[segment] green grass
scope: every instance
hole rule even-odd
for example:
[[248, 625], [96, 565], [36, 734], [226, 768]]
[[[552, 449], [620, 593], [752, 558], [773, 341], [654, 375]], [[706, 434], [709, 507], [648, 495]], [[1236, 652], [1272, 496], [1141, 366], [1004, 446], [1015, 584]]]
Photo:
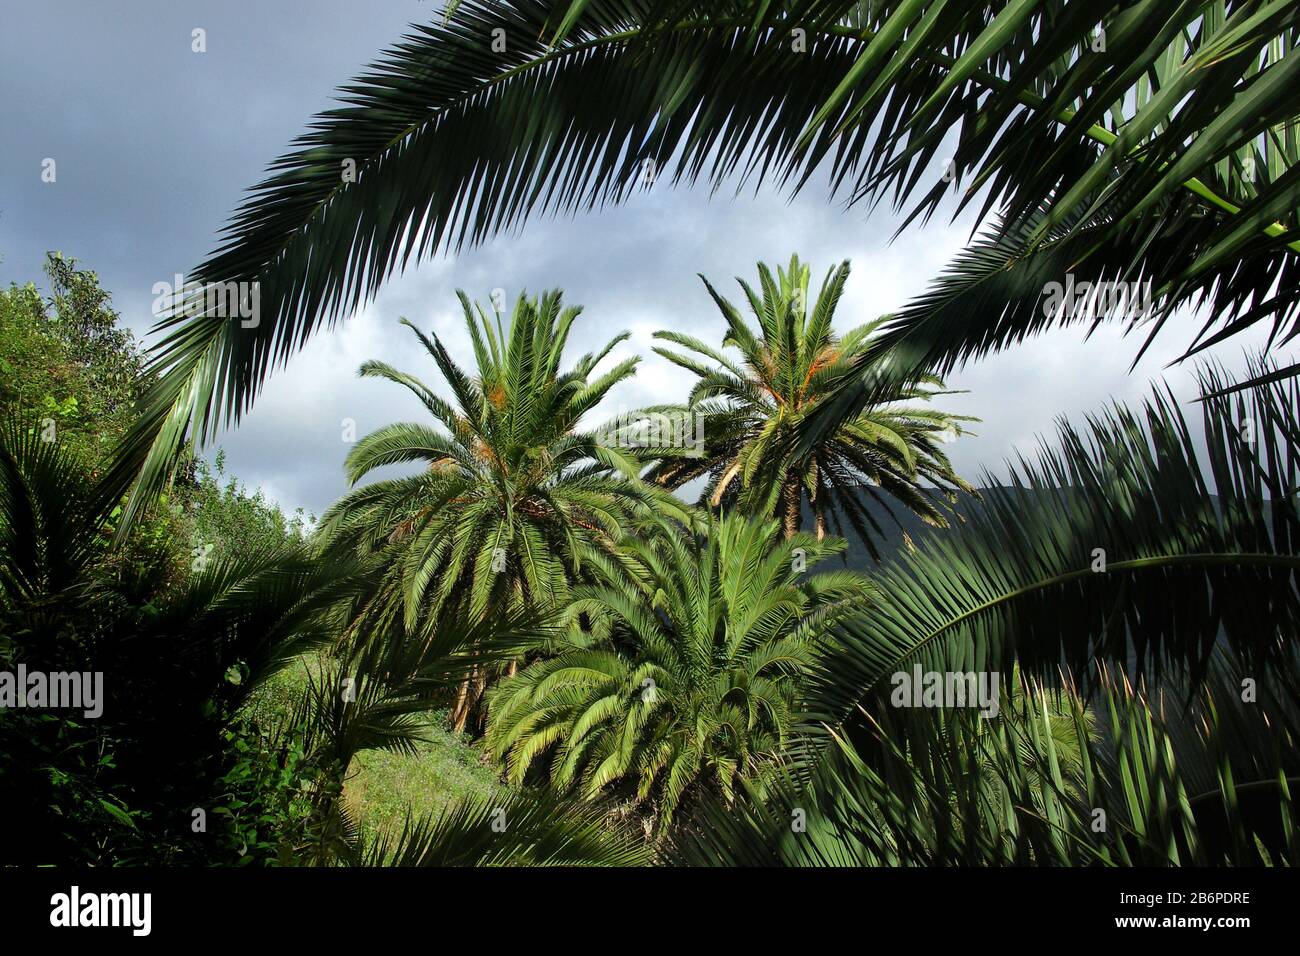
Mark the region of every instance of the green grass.
[[[432, 712], [422, 734], [426, 738], [413, 754], [384, 751], [364, 751], [355, 758], [345, 782], [343, 800], [368, 839], [390, 828], [400, 831], [408, 811], [414, 816], [434, 814], [465, 797], [488, 797], [511, 792], [491, 766], [483, 763], [482, 752], [465, 736], [454, 733], [447, 724], [445, 712]], [[244, 712], [266, 729], [274, 726], [296, 706], [307, 686], [309, 668], [314, 668], [314, 662], [307, 658], [286, 668], [252, 694]]]
[[384, 751], [364, 751], [356, 757], [344, 786], [344, 799], [368, 838], [389, 829], [400, 831], [408, 811], [415, 816], [439, 813], [449, 805], [467, 797], [488, 797], [509, 792], [492, 767], [481, 762], [482, 752], [461, 735], [456, 734], [446, 726], [444, 713], [436, 713], [424, 732], [427, 741], [419, 745], [415, 755]]

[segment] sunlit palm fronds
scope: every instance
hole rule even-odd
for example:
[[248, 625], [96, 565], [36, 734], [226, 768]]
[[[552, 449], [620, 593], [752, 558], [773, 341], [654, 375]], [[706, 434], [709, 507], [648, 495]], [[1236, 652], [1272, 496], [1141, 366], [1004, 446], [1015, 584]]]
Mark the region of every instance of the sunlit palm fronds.
[[699, 504], [765, 507], [772, 496], [787, 536], [800, 529], [805, 503], [821, 536], [829, 528], [842, 534], [845, 522], [875, 556], [875, 538], [883, 532], [869, 502], [876, 501], [916, 513], [928, 523], [943, 527], [948, 500], [973, 488], [955, 473], [941, 445], [960, 436], [971, 417], [947, 414], [925, 403], [944, 393], [942, 381], [933, 376], [897, 381], [873, 394], [874, 403], [822, 438], [808, 456], [785, 465], [780, 459], [787, 442], [824, 400], [871, 356], [872, 338], [883, 318], [837, 334], [832, 323], [850, 271], [848, 261], [829, 271], [814, 299], [809, 292], [810, 268], [794, 256], [786, 269], [772, 270], [759, 263], [759, 289], [739, 280], [758, 328], [751, 328], [738, 308], [704, 281], [728, 326], [722, 345], [739, 353], [737, 361], [689, 335], [660, 331], [656, 337], [685, 351], [659, 346], [654, 351], [697, 377], [685, 407], [662, 406], [647, 410], [647, 414], [698, 416], [703, 446], [670, 451], [646, 476], [673, 487], [706, 476]]
[[623, 831], [593, 805], [559, 799], [544, 793], [527, 793], [492, 799], [469, 799], [453, 805], [434, 818], [408, 819], [401, 832], [386, 834], [368, 847], [360, 861], [362, 865], [416, 867], [473, 866], [632, 866], [648, 864], [652, 856], [643, 836]]
[[607, 642], [564, 649], [502, 682], [490, 697], [488, 744], [506, 763], [511, 781], [522, 782], [533, 765], [544, 766], [552, 787], [593, 799], [621, 785], [638, 801], [652, 800], [665, 828], [683, 801], [707, 789], [729, 800], [741, 781], [755, 777], [765, 764], [777, 758], [796, 725], [800, 678], [837, 623], [869, 599], [865, 580], [847, 571], [805, 575], [805, 568], [842, 549], [843, 542], [822, 541], [803, 533], [784, 540], [775, 521], [750, 521], [735, 515], [710, 521], [708, 538], [696, 538], [665, 522], [656, 533], [623, 543], [614, 558], [595, 561], [596, 583], [575, 588], [568, 614], [606, 621]]
[[[412, 328], [441, 373], [452, 396], [447, 400], [412, 376], [377, 361], [364, 364], [360, 374], [384, 378], [412, 390], [433, 418], [432, 424], [397, 422], [362, 438], [347, 458], [348, 477], [355, 483], [382, 466], [411, 463], [425, 466], [419, 474], [362, 485], [332, 506], [322, 518], [321, 533], [328, 553], [360, 557], [381, 569], [373, 603], [384, 606], [414, 636], [450, 615], [480, 622], [487, 614], [562, 603], [579, 570], [582, 545], [612, 545], [630, 531], [638, 514], [652, 509], [685, 517], [686, 507], [663, 489], [639, 482], [640, 454], [587, 427], [585, 419], [614, 386], [633, 375], [637, 359], [626, 359], [601, 372], [600, 364], [625, 336], [616, 336], [599, 351], [582, 356], [566, 371], [560, 364], [579, 307], [565, 308], [558, 290], [534, 299], [518, 298], [506, 329], [499, 316], [474, 307], [462, 293], [461, 301], [477, 364], [473, 373], [460, 368], [439, 340]], [[454, 718], [462, 727], [475, 696], [467, 688]]]

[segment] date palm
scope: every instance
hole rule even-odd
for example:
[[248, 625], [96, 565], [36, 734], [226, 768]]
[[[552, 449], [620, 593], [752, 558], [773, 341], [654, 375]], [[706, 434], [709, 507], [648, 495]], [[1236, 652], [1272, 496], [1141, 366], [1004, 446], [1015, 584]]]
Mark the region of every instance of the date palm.
[[819, 538], [831, 523], [838, 531], [845, 520], [874, 554], [873, 536], [881, 531], [867, 500], [883, 498], [940, 527], [946, 523], [939, 494], [974, 490], [954, 472], [940, 445], [963, 434], [962, 423], [975, 420], [924, 406], [942, 391], [943, 382], [931, 375], [917, 381], [893, 380], [889, 388], [876, 390], [880, 402], [828, 433], [806, 457], [784, 463], [778, 460], [787, 440], [827, 396], [860, 366], [882, 319], [836, 334], [832, 324], [850, 270], [847, 260], [828, 272], [814, 302], [809, 296], [810, 267], [793, 255], [787, 269], [772, 270], [759, 263], [759, 290], [738, 279], [758, 328], [750, 327], [739, 309], [703, 280], [728, 325], [722, 345], [740, 352], [738, 361], [691, 336], [663, 330], [655, 336], [689, 351], [693, 355], [658, 346], [654, 351], [697, 376], [686, 411], [703, 417], [704, 453], [667, 457], [652, 468], [650, 476], [671, 488], [707, 475], [700, 501], [715, 505], [765, 497], [760, 490], [770, 486], [780, 494], [775, 506], [787, 537], [799, 530], [805, 501], [814, 517]]
[[[490, 611], [542, 608], [562, 600], [579, 568], [580, 545], [612, 544], [623, 537], [636, 513], [653, 506], [683, 515], [683, 507], [667, 493], [636, 480], [641, 464], [635, 450], [602, 440], [603, 432], [583, 430], [582, 421], [615, 385], [633, 375], [638, 358], [627, 358], [601, 374], [596, 369], [626, 334], [614, 337], [600, 351], [583, 355], [568, 371], [561, 371], [562, 354], [581, 308], [563, 306], [559, 290], [531, 299], [520, 295], [506, 330], [499, 313], [489, 314], [459, 294], [477, 365], [475, 376], [458, 366], [436, 335], [430, 337], [408, 324], [452, 391], [450, 402], [413, 376], [376, 360], [363, 364], [360, 374], [401, 384], [417, 396], [434, 421], [390, 424], [362, 438], [346, 459], [347, 478], [355, 484], [379, 467], [414, 462], [424, 466], [417, 474], [381, 480], [357, 488], [332, 506], [321, 520], [328, 549], [384, 563], [389, 570], [375, 598], [411, 634], [419, 634], [447, 613], [479, 621]], [[477, 692], [463, 685], [455, 713], [456, 728], [463, 728]]]
[[[254, 324], [178, 309], [164, 320], [153, 367], [162, 375], [143, 403], [143, 419], [119, 452], [116, 472], [122, 489], [142, 475], [125, 523], [160, 489], [186, 439], [207, 442], [221, 426], [239, 422], [274, 366], [372, 296], [397, 263], [482, 241], [532, 215], [583, 210], [624, 199], [641, 183], [762, 181], [798, 190], [820, 168], [842, 198], [913, 202], [908, 221], [927, 217], [950, 192], [992, 214], [989, 234], [934, 291], [900, 314], [880, 343], [898, 349], [898, 368], [938, 371], [1056, 324], [1124, 316], [1041, 315], [1042, 287], [1072, 271], [1079, 281], [1152, 280], [1159, 312], [1151, 330], [1191, 318], [1177, 306], [1204, 300], [1202, 345], [1261, 321], [1273, 324], [1278, 341], [1295, 328], [1300, 259], [1296, 86], [1300, 8], [1284, 0], [1114, 3], [1091, 0], [782, 0], [628, 0], [464, 0], [431, 25], [418, 26], [345, 90], [343, 105], [319, 117], [250, 195], [226, 229], [223, 245], [191, 273], [198, 283], [257, 283], [261, 309]], [[875, 402], [872, 363], [818, 419], [827, 430]]]
[[780, 751], [796, 723], [800, 678], [839, 621], [867, 602], [868, 588], [863, 577], [844, 570], [805, 576], [804, 568], [843, 549], [843, 541], [819, 541], [807, 533], [784, 539], [775, 520], [755, 521], [734, 515], [710, 521], [708, 536], [695, 537], [664, 521], [656, 532], [623, 542], [614, 558], [593, 562], [597, 583], [574, 588], [568, 615], [594, 620], [608, 629], [608, 639], [591, 647], [585, 637], [549, 659], [533, 663], [499, 685], [490, 695], [487, 743], [506, 762], [509, 779], [519, 784], [534, 765], [545, 765], [552, 787], [592, 799], [623, 784], [639, 800], [653, 799], [664, 828], [689, 793], [707, 790], [729, 800], [741, 780], [751, 779]]

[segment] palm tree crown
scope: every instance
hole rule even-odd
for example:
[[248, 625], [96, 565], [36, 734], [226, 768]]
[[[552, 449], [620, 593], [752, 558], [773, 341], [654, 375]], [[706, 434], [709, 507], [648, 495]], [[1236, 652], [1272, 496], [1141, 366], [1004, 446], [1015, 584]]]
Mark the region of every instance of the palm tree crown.
[[328, 510], [321, 525], [331, 548], [357, 552], [389, 564], [390, 571], [380, 597], [395, 613], [400, 607], [407, 632], [424, 631], [440, 612], [458, 613], [479, 621], [490, 608], [544, 607], [560, 599], [577, 569], [578, 543], [615, 542], [623, 536], [634, 513], [652, 504], [681, 514], [670, 495], [635, 479], [641, 464], [634, 450], [601, 441], [600, 433], [580, 430], [580, 420], [618, 383], [632, 375], [638, 359], [630, 357], [598, 376], [594, 369], [626, 335], [616, 336], [598, 352], [584, 355], [569, 371], [560, 372], [562, 353], [580, 308], [563, 308], [561, 293], [554, 290], [534, 300], [519, 297], [508, 328], [459, 293], [478, 368], [476, 378], [459, 368], [436, 335], [429, 338], [408, 323], [438, 367], [453, 395], [449, 402], [414, 377], [377, 360], [364, 363], [360, 374], [388, 379], [413, 391], [438, 424], [398, 423], [386, 426], [360, 439], [345, 464], [354, 484], [379, 466], [418, 461], [428, 466], [418, 474], [373, 482], [350, 493]]
[[650, 471], [656, 481], [674, 487], [701, 476], [709, 478], [701, 497], [714, 505], [753, 498], [766, 483], [750, 480], [777, 467], [779, 480], [770, 487], [787, 536], [799, 529], [805, 499], [814, 515], [819, 536], [824, 535], [829, 518], [838, 530], [844, 518], [874, 554], [873, 535], [881, 530], [864, 496], [877, 497], [883, 492], [930, 523], [945, 524], [939, 498], [922, 481], [949, 492], [974, 490], [954, 472], [940, 444], [963, 433], [962, 422], [974, 420], [914, 404], [944, 393], [941, 380], [929, 375], [914, 382], [894, 381], [880, 393], [881, 400], [824, 437], [810, 455], [786, 466], [778, 463], [786, 440], [813, 410], [871, 355], [867, 347], [882, 320], [866, 323], [838, 336], [831, 325], [850, 270], [847, 260], [829, 272], [814, 302], [808, 300], [810, 268], [794, 255], [787, 269], [772, 270], [759, 263], [760, 289], [738, 279], [759, 327], [752, 330], [737, 308], [703, 280], [728, 324], [723, 345], [740, 351], [739, 363], [695, 338], [674, 332], [658, 332], [656, 337], [689, 350], [692, 356], [659, 346], [655, 351], [698, 377], [688, 399], [691, 412], [705, 416], [705, 454], [667, 456]]
[[490, 698], [489, 745], [508, 762], [509, 777], [517, 783], [548, 751], [551, 784], [562, 790], [577, 789], [592, 799], [621, 780], [634, 785], [637, 799], [657, 798], [661, 825], [667, 825], [689, 788], [705, 785], [729, 801], [738, 780], [752, 777], [783, 746], [795, 721], [798, 680], [837, 623], [867, 600], [866, 580], [847, 570], [804, 576], [805, 567], [843, 548], [843, 541], [820, 541], [805, 533], [784, 540], [775, 521], [754, 521], [735, 515], [711, 520], [708, 537], [696, 538], [663, 521], [656, 532], [622, 542], [615, 558], [595, 562], [597, 583], [575, 588], [568, 614], [595, 622], [608, 639], [594, 647], [582, 638], [553, 658], [533, 664], [499, 685]]

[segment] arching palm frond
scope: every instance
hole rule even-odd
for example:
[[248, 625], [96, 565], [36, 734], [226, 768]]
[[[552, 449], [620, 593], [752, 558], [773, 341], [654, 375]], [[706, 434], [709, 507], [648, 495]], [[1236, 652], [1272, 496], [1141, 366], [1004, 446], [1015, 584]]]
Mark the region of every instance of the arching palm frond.
[[[823, 163], [835, 188], [857, 198], [920, 197], [911, 215], [928, 215], [945, 193], [967, 185], [965, 198], [1006, 214], [1007, 230], [1021, 230], [1027, 213], [1049, 204], [1015, 253], [1030, 256], [1065, 227], [1080, 239], [1080, 276], [1103, 271], [1090, 260], [1112, 248], [1130, 250], [1129, 278], [1153, 278], [1164, 310], [1209, 293], [1220, 332], [1269, 317], [1284, 334], [1295, 318], [1297, 189], [1294, 87], [1299, 10], [1286, 1], [1096, 3], [1091, 0], [790, 2], [463, 0], [451, 16], [413, 31], [343, 92], [343, 105], [321, 116], [235, 214], [218, 248], [191, 277], [205, 285], [257, 284], [258, 321], [244, 323], [217, 309], [194, 314], [183, 300], [161, 323], [167, 335], [153, 363], [161, 377], [144, 402], [141, 421], [118, 454], [114, 474], [120, 491], [141, 476], [126, 523], [160, 486], [186, 437], [203, 441], [247, 411], [266, 376], [311, 337], [371, 296], [392, 270], [443, 248], [478, 242], [537, 213], [571, 212], [621, 200], [642, 183], [770, 179], [796, 189]], [[961, 327], [911, 342], [918, 361], [935, 351], [950, 355], [989, 339], [998, 310], [967, 313]], [[1147, 245], [1181, 241], [1185, 252], [1147, 254]]]
[[401, 833], [387, 834], [369, 847], [360, 862], [367, 866], [438, 867], [455, 866], [633, 866], [649, 864], [652, 855], [643, 837], [620, 831], [605, 814], [588, 804], [561, 800], [549, 795], [528, 793], [497, 799], [467, 799], [448, 808], [436, 817], [407, 821]]
[[[1057, 447], [1015, 467], [1010, 485], [986, 492], [984, 505], [958, 526], [922, 537], [873, 576], [880, 595], [863, 613], [841, 624], [808, 683], [806, 707], [829, 731], [810, 736], [801, 770], [749, 794], [742, 808], [704, 807], [676, 842], [684, 859], [703, 863], [1156, 865], [1295, 862], [1300, 692], [1294, 636], [1300, 623], [1300, 526], [1295, 505], [1300, 475], [1290, 453], [1298, 434], [1298, 387], [1277, 383], [1244, 396], [1225, 394], [1235, 383], [1209, 368], [1202, 373], [1202, 422], [1197, 437], [1167, 393], [1156, 393], [1140, 416], [1119, 408], [1092, 418], [1086, 431], [1063, 425]], [[916, 674], [1002, 676], [995, 715], [941, 697], [920, 708], [898, 691]], [[1258, 362], [1250, 374], [1265, 378], [1272, 369]]]
[[[1057, 450], [1043, 450], [1037, 462], [1019, 461], [1008, 485], [986, 489], [984, 505], [968, 514], [954, 534], [935, 532], [885, 566], [875, 580], [883, 596], [845, 629], [827, 690], [842, 711], [865, 697], [888, 695], [890, 675], [919, 663], [926, 670], [1002, 670], [1014, 661], [1036, 678], [1051, 679], [1062, 663], [1081, 676], [1099, 659], [1157, 678], [1168, 668], [1203, 676], [1215, 646], [1228, 648], [1245, 673], [1286, 672], [1291, 636], [1300, 625], [1299, 553], [1300, 519], [1295, 504], [1300, 472], [1289, 451], [1299, 432], [1296, 386], [1274, 385], [1243, 398], [1221, 397], [1205, 401], [1198, 441], [1168, 392], [1156, 392], [1140, 416], [1120, 407], [1091, 418], [1085, 431], [1063, 424]], [[1200, 380], [1207, 393], [1224, 387], [1222, 374], [1208, 369]]]

